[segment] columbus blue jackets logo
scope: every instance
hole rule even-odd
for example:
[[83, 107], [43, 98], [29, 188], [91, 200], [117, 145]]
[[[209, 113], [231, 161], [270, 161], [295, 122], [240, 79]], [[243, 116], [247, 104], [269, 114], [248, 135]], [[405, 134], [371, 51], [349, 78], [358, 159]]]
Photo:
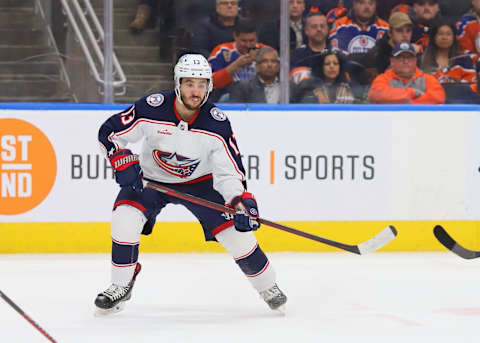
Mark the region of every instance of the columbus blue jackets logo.
[[185, 178], [191, 176], [199, 165], [200, 161], [198, 160], [191, 159], [187, 157], [179, 155], [176, 153], [170, 153], [157, 150], [153, 150], [153, 158], [159, 167], [169, 173], [169, 174], [177, 176], [181, 178]]
[[213, 107], [210, 111], [211, 114], [213, 118], [219, 121], [225, 121], [227, 118], [225, 113], [216, 107]]
[[146, 99], [146, 101], [150, 106], [154, 107], [157, 107], [161, 105], [164, 101], [164, 95], [160, 93], [155, 93], [157, 94], [153, 94], [149, 95]]

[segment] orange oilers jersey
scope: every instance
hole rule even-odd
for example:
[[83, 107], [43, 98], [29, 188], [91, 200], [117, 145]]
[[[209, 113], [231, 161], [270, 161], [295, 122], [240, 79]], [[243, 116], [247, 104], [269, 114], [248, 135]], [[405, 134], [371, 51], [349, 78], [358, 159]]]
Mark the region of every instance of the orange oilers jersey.
[[448, 83], [472, 83], [476, 82], [476, 74], [474, 64], [474, 55], [470, 54], [460, 54], [455, 56], [450, 59], [450, 65], [446, 68], [438, 67], [435, 71], [430, 73], [430, 74], [434, 75], [441, 84]]
[[480, 21], [478, 16], [471, 14], [465, 16], [459, 21], [457, 23], [457, 33], [459, 46], [460, 50], [465, 51], [469, 51], [473, 52], [478, 55], [480, 54]]
[[[233, 76], [227, 73], [226, 67], [240, 57], [241, 55], [236, 48], [235, 42], [229, 42], [227, 43], [223, 43], [215, 47], [212, 51], [208, 59], [213, 71], [213, 83], [215, 88], [223, 88], [235, 81], [246, 80], [252, 79], [256, 75], [255, 62], [249, 65], [237, 69]], [[256, 43], [257, 48], [265, 47], [267, 46], [261, 43]]]

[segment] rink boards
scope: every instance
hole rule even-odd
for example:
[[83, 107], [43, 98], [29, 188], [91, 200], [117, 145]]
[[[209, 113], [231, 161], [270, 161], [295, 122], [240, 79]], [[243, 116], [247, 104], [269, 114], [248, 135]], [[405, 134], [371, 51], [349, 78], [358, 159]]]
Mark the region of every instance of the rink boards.
[[[366, 240], [391, 223], [397, 227], [400, 236], [382, 251], [422, 251], [443, 250], [432, 235], [433, 226], [438, 223], [445, 225], [457, 239], [470, 248], [480, 248], [479, 207], [479, 192], [480, 138], [476, 131], [480, 126], [480, 114], [478, 106], [310, 106], [222, 105], [231, 122], [243, 157], [249, 189], [257, 197], [261, 216], [317, 235], [346, 243], [355, 244]], [[97, 141], [97, 130], [104, 119], [126, 106], [47, 104], [26, 105], [2, 104], [0, 109], [0, 228], [2, 235], [0, 253], [31, 252], [104, 252], [110, 249], [108, 221], [118, 188], [108, 163], [101, 154]], [[179, 206], [169, 206], [161, 213], [153, 234], [142, 238], [141, 251], [157, 252], [222, 251], [215, 243], [204, 243], [201, 230], [194, 217]], [[334, 251], [321, 244], [271, 228], [264, 227], [256, 233], [262, 246], [268, 251]]]

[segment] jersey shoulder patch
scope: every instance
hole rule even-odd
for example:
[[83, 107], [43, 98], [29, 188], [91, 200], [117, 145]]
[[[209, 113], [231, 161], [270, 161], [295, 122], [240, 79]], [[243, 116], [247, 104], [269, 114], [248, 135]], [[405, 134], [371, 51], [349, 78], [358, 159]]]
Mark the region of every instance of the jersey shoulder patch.
[[161, 105], [164, 101], [165, 98], [163, 94], [159, 93], [155, 93], [150, 95], [146, 98], [146, 100], [147, 104], [153, 107], [157, 107]]
[[217, 107], [213, 107], [210, 109], [210, 113], [213, 118], [218, 121], [225, 121], [227, 118], [226, 114], [218, 108]]

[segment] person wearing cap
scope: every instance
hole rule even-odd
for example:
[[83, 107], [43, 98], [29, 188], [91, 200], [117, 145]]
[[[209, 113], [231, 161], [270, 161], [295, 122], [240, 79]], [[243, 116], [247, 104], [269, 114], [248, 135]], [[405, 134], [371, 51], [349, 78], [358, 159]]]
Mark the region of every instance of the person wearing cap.
[[412, 43], [403, 42], [396, 45], [393, 50], [390, 60], [391, 68], [384, 73], [376, 77], [371, 86], [368, 97], [372, 103], [383, 104], [409, 104], [443, 104], [445, 101], [445, 92], [442, 86], [434, 76], [423, 73], [417, 66], [417, 54]]
[[348, 53], [364, 53], [374, 47], [376, 41], [382, 38], [388, 31], [388, 23], [376, 16], [376, 0], [354, 0], [352, 9], [347, 16], [342, 17], [335, 22], [329, 36], [331, 47], [336, 48]]
[[457, 33], [459, 45], [460, 50], [465, 51], [470, 51], [478, 55], [480, 54], [480, 0], [471, 0], [472, 4], [472, 8], [470, 12], [465, 15], [457, 24]]
[[[413, 25], [412, 22], [407, 14], [402, 12], [394, 12], [389, 19], [389, 30], [387, 35], [386, 35], [376, 42], [375, 46], [365, 54], [356, 58], [353, 55], [351, 58], [356, 61], [365, 68], [365, 73], [364, 77], [367, 79], [361, 83], [371, 83], [375, 77], [384, 72], [390, 66], [390, 56], [395, 45], [402, 42], [411, 42]], [[416, 52], [420, 53], [420, 48], [418, 45], [414, 45]]]

